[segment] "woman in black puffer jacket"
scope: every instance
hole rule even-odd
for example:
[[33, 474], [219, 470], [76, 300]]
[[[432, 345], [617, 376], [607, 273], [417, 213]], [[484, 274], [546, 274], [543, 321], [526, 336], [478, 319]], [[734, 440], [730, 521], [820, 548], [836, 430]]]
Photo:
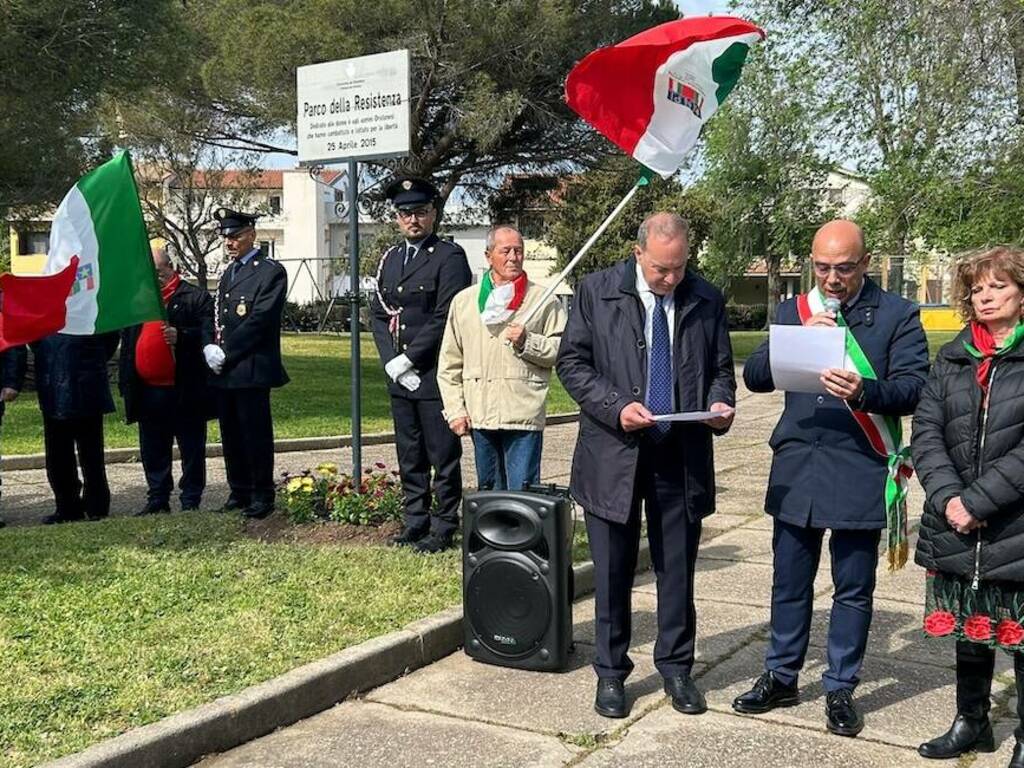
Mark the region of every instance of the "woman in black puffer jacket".
[[1014, 653], [1020, 723], [1010, 768], [1024, 768], [1024, 342], [1024, 326], [1021, 321], [1024, 298], [1024, 250], [1001, 247], [971, 256], [958, 265], [954, 289], [961, 312], [971, 323], [951, 342], [941, 348], [913, 419], [912, 457], [927, 496], [915, 561], [927, 569], [925, 632], [931, 636], [956, 636], [957, 714], [948, 732], [918, 747], [920, 755], [931, 758], [952, 758], [971, 750], [991, 751], [995, 748], [988, 714], [996, 647]]

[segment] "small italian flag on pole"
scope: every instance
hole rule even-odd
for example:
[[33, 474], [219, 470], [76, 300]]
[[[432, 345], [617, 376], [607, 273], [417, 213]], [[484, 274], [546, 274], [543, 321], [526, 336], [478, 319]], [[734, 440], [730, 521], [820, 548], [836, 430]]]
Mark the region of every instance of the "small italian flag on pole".
[[165, 316], [130, 158], [127, 152], [121, 152], [82, 178], [66, 195], [57, 210], [52, 223], [49, 251], [43, 274], [54, 275], [68, 269], [77, 257], [75, 277], [66, 300], [66, 318], [59, 332], [75, 335], [101, 334]]
[[574, 111], [636, 160], [666, 178], [676, 173], [683, 159], [697, 141], [703, 124], [715, 113], [737, 82], [751, 46], [766, 37], [762, 29], [744, 20], [727, 16], [685, 18], [654, 27], [613, 46], [599, 49], [586, 56], [570, 73], [565, 86], [567, 102]]

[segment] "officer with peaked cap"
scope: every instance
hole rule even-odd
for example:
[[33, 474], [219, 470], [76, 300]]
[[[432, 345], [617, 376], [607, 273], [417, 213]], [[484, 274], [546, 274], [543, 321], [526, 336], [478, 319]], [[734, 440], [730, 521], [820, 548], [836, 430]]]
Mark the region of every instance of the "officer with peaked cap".
[[[433, 553], [449, 548], [458, 523], [458, 510], [461, 499], [461, 443], [446, 424], [436, 378], [437, 362], [449, 305], [453, 296], [473, 281], [465, 252], [456, 244], [439, 239], [434, 232], [437, 216], [438, 189], [427, 180], [413, 177], [397, 177], [386, 187], [385, 194], [395, 207], [397, 225], [405, 239], [385, 251], [377, 270], [377, 290], [371, 302], [374, 338], [387, 375], [405, 506], [405, 527], [392, 543], [413, 546], [420, 552]], [[434, 496], [438, 505], [431, 509]]]
[[283, 386], [289, 379], [282, 364], [280, 346], [281, 320], [287, 289], [287, 276], [284, 267], [263, 255], [255, 245], [255, 215], [220, 208], [214, 213], [231, 262], [221, 276], [215, 302], [214, 338], [205, 340], [204, 357], [213, 374], [209, 383], [219, 389], [219, 420], [230, 494], [224, 510], [240, 510], [244, 517], [263, 519], [275, 509], [273, 428], [270, 405], [270, 389]]

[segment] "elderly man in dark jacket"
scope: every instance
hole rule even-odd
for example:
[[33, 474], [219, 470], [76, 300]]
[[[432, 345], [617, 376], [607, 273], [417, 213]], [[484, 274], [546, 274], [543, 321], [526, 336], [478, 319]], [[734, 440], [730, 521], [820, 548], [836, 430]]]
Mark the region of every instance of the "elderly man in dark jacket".
[[[6, 404], [16, 399], [22, 389], [27, 365], [27, 348], [22, 346], [12, 348], [0, 353], [0, 422], [4, 414]], [[0, 528], [5, 525], [4, 520], [0, 517]]]
[[[836, 735], [855, 736], [864, 726], [853, 700], [870, 627], [880, 531], [888, 525], [885, 492], [889, 460], [878, 453], [854, 414], [899, 418], [913, 412], [928, 372], [928, 348], [916, 305], [884, 290], [866, 276], [869, 260], [860, 229], [850, 221], [837, 220], [822, 226], [813, 240], [811, 259], [817, 285], [810, 295], [781, 303], [775, 320], [778, 324], [820, 326], [846, 325], [873, 369], [874, 379], [851, 370], [828, 369], [821, 375], [826, 394], [786, 392], [784, 411], [769, 442], [774, 453], [764, 510], [775, 519], [773, 538], [774, 566], [770, 640], [763, 673], [751, 690], [736, 698], [733, 707], [741, 713], [756, 714], [797, 703], [797, 679], [807, 651], [813, 607], [813, 588], [826, 528], [832, 531], [830, 542], [834, 591], [828, 638], [828, 662], [824, 677], [827, 728]], [[767, 341], [752, 354], [744, 366], [744, 382], [754, 393], [774, 391]], [[827, 309], [809, 315], [812, 297]], [[829, 299], [839, 305], [839, 312], [828, 308]]]
[[270, 389], [287, 385], [289, 378], [282, 363], [280, 335], [283, 310], [287, 294], [287, 274], [283, 265], [265, 257], [255, 243], [257, 216], [221, 208], [214, 213], [225, 241], [225, 249], [232, 261], [220, 278], [215, 305], [213, 334], [204, 339], [203, 353], [212, 374], [209, 383], [218, 390], [218, 408], [226, 472], [230, 492], [224, 511], [239, 510], [244, 518], [263, 519], [273, 512], [275, 499], [274, 476], [274, 444]]
[[[689, 232], [685, 221], [675, 214], [655, 213], [641, 224], [633, 258], [582, 279], [563, 337], [556, 372], [582, 413], [570, 484], [572, 494], [585, 511], [589, 542], [595, 567], [597, 712], [605, 717], [625, 717], [628, 713], [623, 684], [633, 666], [628, 654], [631, 630], [631, 591], [638, 550], [643, 503], [658, 589], [658, 634], [653, 658], [676, 710], [696, 715], [706, 710], [704, 698], [690, 677], [694, 656], [696, 614], [693, 599], [694, 572], [702, 519], [714, 512], [715, 486], [712, 450], [712, 431], [722, 432], [731, 425], [735, 395], [735, 376], [722, 295], [703, 279], [686, 270]], [[652, 415], [709, 410], [720, 414], [702, 423], [657, 423]]]
[[[44, 518], [44, 524], [60, 523], [84, 519], [96, 520], [109, 516], [110, 493], [105, 471], [103, 417], [115, 410], [110, 388], [107, 365], [118, 345], [118, 334], [114, 332], [100, 335], [86, 336], [54, 334], [31, 344], [35, 367], [35, 380], [39, 405], [43, 418], [46, 471], [55, 499], [55, 513]], [[78, 464], [81, 464], [82, 480], [78, 476]]]
[[207, 292], [182, 280], [163, 247], [153, 248], [153, 259], [167, 313], [167, 322], [158, 320], [124, 329], [122, 335], [119, 376], [119, 388], [124, 399], [126, 422], [138, 422], [141, 457], [148, 488], [147, 505], [136, 514], [144, 515], [170, 511], [169, 501], [172, 489], [172, 449], [176, 438], [181, 458], [180, 501], [182, 510], [198, 509], [205, 486], [207, 420], [216, 415], [215, 402], [207, 387], [207, 369], [202, 350], [204, 340], [213, 336], [213, 301]]

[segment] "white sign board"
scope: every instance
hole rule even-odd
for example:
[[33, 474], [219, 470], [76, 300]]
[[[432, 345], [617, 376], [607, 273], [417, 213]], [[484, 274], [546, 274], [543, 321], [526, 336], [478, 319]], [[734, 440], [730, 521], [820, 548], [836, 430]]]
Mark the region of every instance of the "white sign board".
[[336, 162], [352, 159], [393, 157], [408, 154], [410, 135], [409, 102], [410, 78], [409, 50], [390, 52], [300, 67], [297, 71], [297, 130], [299, 162], [305, 164]]

